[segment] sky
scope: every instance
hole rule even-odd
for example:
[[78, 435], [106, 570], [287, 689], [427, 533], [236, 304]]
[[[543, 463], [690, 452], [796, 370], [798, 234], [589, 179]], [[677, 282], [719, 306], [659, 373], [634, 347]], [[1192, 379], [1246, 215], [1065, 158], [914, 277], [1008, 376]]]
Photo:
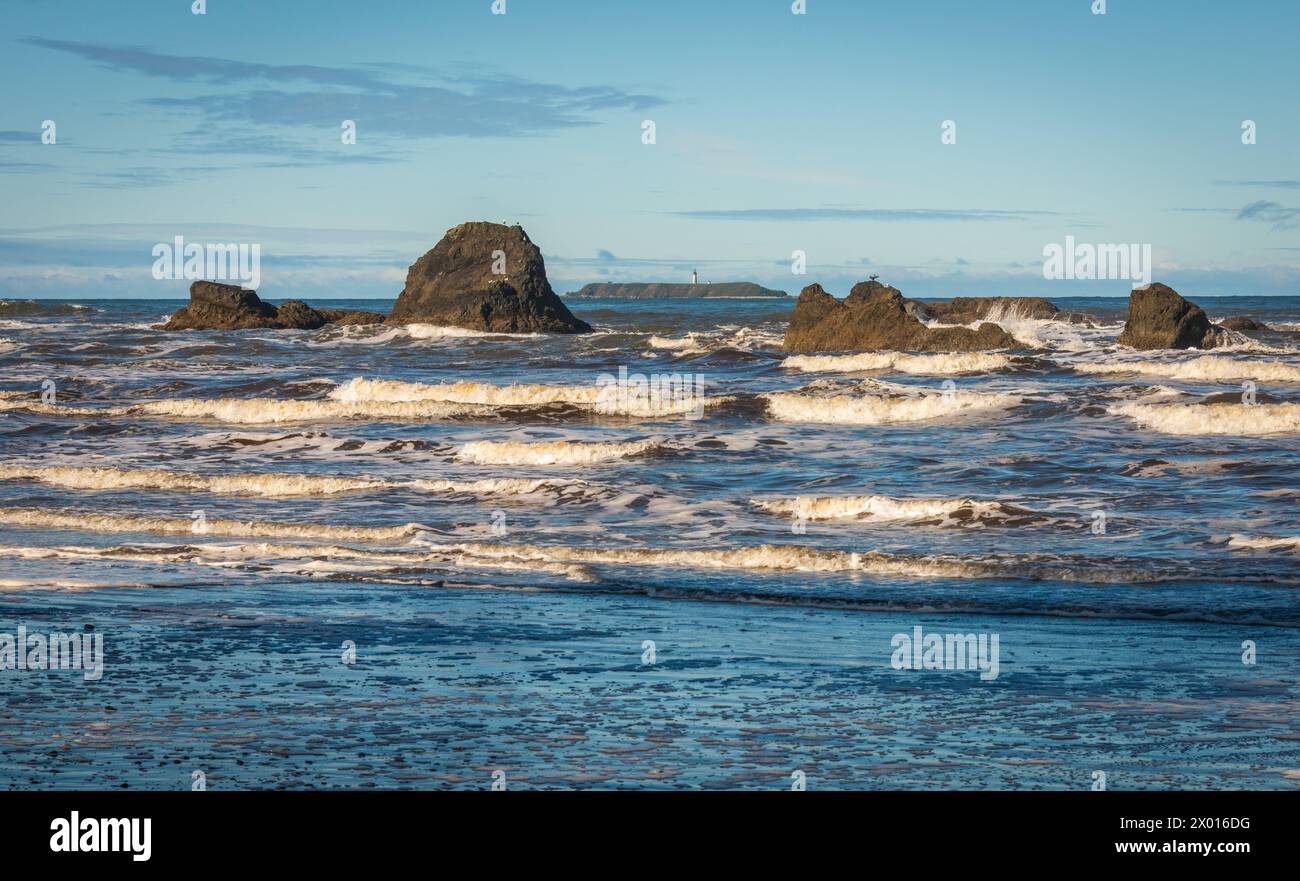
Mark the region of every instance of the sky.
[[[1190, 295], [1300, 294], [1300, 8], [1295, 0], [1105, 0], [1105, 14], [1094, 14], [1095, 0], [806, 0], [806, 14], [793, 14], [791, 0], [509, 0], [495, 15], [491, 0], [206, 0], [206, 14], [194, 14], [193, 0], [1, 0], [0, 5], [0, 298], [184, 297], [187, 282], [152, 276], [157, 242], [257, 243], [262, 252], [261, 294], [269, 299], [396, 297], [409, 266], [455, 224], [472, 219], [521, 224], [543, 251], [552, 286], [561, 293], [598, 281], [750, 280], [793, 293], [814, 281], [839, 295], [871, 273], [917, 297], [1002, 294], [1128, 296], [1132, 281], [1044, 279], [1044, 247], [1055, 243], [1150, 244], [1156, 279]], [[343, 143], [343, 120], [355, 122], [356, 143]], [[792, 271], [795, 251], [806, 254], [806, 274]], [[1242, 143], [1245, 120], [1254, 122], [1255, 144]], [[54, 122], [54, 143], [42, 143], [46, 120]]]

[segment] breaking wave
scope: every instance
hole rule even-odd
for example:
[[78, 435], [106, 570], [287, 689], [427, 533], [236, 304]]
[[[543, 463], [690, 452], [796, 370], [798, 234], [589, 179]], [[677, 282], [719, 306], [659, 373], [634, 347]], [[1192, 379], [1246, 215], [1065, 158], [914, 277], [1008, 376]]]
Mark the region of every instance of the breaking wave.
[[398, 325], [371, 324], [328, 328], [315, 338], [309, 341], [307, 345], [318, 348], [325, 348], [343, 345], [381, 345], [400, 340], [407, 340], [416, 342], [437, 340], [509, 338], [521, 339], [539, 338], [545, 335], [532, 333], [516, 334], [482, 331], [457, 327], [422, 324]]
[[536, 479], [491, 479], [467, 481], [443, 480], [420, 480], [397, 482], [379, 479], [267, 473], [259, 474], [206, 475], [155, 469], [126, 469], [62, 466], [41, 467], [29, 466], [0, 466], [0, 480], [28, 479], [66, 488], [90, 490], [153, 489], [271, 497], [309, 497], [397, 488], [410, 488], [428, 492], [454, 494], [460, 493], [486, 496], [507, 495], [526, 495], [548, 489], [563, 489], [573, 485], [582, 485], [580, 481]]
[[1175, 435], [1223, 435], [1246, 436], [1275, 434], [1300, 431], [1300, 404], [1289, 403], [1248, 405], [1243, 403], [1179, 404], [1152, 404], [1130, 403], [1107, 408], [1109, 413], [1130, 418], [1143, 427], [1161, 433]]
[[931, 328], [963, 327], [974, 330], [984, 323], [991, 323], [1000, 327], [1025, 347], [1077, 351], [1090, 349], [1107, 337], [1113, 339], [1122, 325], [1111, 327], [1075, 324], [1058, 318], [1036, 318], [1028, 316], [1022, 304], [1012, 303], [996, 303], [986, 309], [984, 317], [965, 324], [946, 323], [940, 320], [924, 320], [924, 324]]
[[728, 397], [701, 395], [692, 386], [679, 395], [676, 389], [630, 383], [624, 386], [597, 383], [587, 386], [522, 384], [502, 386], [486, 383], [464, 381], [438, 384], [417, 383], [393, 380], [374, 380], [357, 377], [339, 386], [330, 393], [331, 399], [356, 403], [379, 402], [414, 402], [431, 401], [495, 407], [565, 404], [604, 414], [648, 417], [691, 413], [732, 400]]
[[1270, 550], [1283, 549], [1300, 551], [1300, 536], [1249, 536], [1241, 534], [1233, 534], [1227, 538], [1226, 544], [1230, 547], [1257, 550]]
[[753, 500], [754, 504], [767, 511], [796, 519], [811, 520], [857, 519], [873, 522], [893, 522], [902, 521], [941, 527], [980, 527], [988, 525], [1019, 525], [1044, 522], [1047, 518], [1038, 513], [1002, 502], [965, 499], [894, 498], [876, 495], [866, 496], [801, 496], [785, 499]]
[[648, 338], [647, 345], [653, 349], [673, 351], [683, 355], [698, 354], [729, 348], [744, 351], [752, 351], [756, 349], [780, 349], [783, 342], [783, 335], [746, 327], [742, 327], [730, 332], [690, 332], [681, 337], [665, 337], [653, 335]]
[[809, 394], [798, 391], [767, 393], [758, 396], [766, 403], [770, 415], [779, 421], [858, 425], [870, 425], [907, 423], [953, 416], [959, 414], [973, 414], [1005, 409], [1018, 405], [1023, 400], [1019, 395], [965, 391], [930, 392], [913, 396], [901, 395]]
[[111, 533], [151, 532], [166, 534], [210, 535], [336, 541], [390, 542], [408, 540], [430, 528], [416, 523], [390, 527], [341, 526], [318, 524], [292, 524], [258, 521], [238, 521], [220, 518], [188, 519], [77, 512], [56, 512], [25, 508], [2, 507], [0, 511], [0, 523], [8, 526]]
[[1170, 362], [1152, 361], [1137, 361], [1110, 363], [1076, 363], [1069, 366], [1078, 372], [1096, 375], [1116, 375], [1131, 374], [1163, 377], [1186, 380], [1252, 380], [1276, 382], [1300, 382], [1300, 365], [1268, 361], [1255, 362], [1215, 356], [1202, 356], [1191, 360]]
[[783, 366], [803, 372], [852, 372], [886, 370], [917, 375], [955, 375], [974, 374], [1010, 369], [1017, 361], [1009, 355], [990, 353], [949, 353], [916, 355], [897, 352], [878, 352], [847, 355], [798, 355], [789, 357], [783, 362]]
[[217, 399], [180, 399], [146, 402], [123, 406], [83, 407], [44, 403], [20, 399], [0, 400], [0, 410], [22, 409], [43, 415], [90, 418], [114, 418], [139, 415], [184, 418], [206, 418], [228, 423], [253, 425], [353, 419], [411, 421], [493, 415], [493, 408], [433, 401], [383, 402], [379, 401], [357, 402], [330, 400], [287, 400], [256, 398], [243, 399], [221, 398]]
[[[527, 568], [541, 566], [617, 566], [751, 572], [852, 573], [902, 578], [953, 579], [1004, 577], [1035, 580], [1047, 579], [1093, 583], [1127, 583], [1163, 580], [1179, 574], [1128, 566], [1105, 566], [1089, 560], [1066, 560], [1026, 555], [972, 559], [870, 551], [854, 552], [772, 544], [717, 549], [686, 549], [631, 547], [596, 547], [432, 541], [432, 531], [416, 522], [392, 527], [341, 526], [318, 524], [294, 524], [208, 519], [201, 535], [248, 536], [278, 539], [404, 543], [403, 552], [370, 551], [341, 547], [276, 548], [265, 545], [252, 546], [251, 552], [260, 557], [289, 553], [301, 556], [351, 559], [367, 563], [366, 570], [380, 577], [398, 564], [418, 564], [441, 560], [470, 566], [489, 561]], [[195, 534], [194, 522], [185, 519], [50, 511], [21, 508], [0, 508], [0, 524], [22, 527], [112, 533], [157, 532], [167, 534]], [[138, 560], [140, 551], [117, 548], [36, 548], [6, 547], [0, 554], [31, 556], [69, 552], [96, 555], [122, 553]], [[208, 548], [184, 547], [168, 549], [175, 559], [186, 559]], [[414, 551], [422, 547], [430, 557]]]
[[641, 455], [662, 448], [659, 441], [647, 440], [634, 442], [581, 442], [559, 441], [531, 443], [481, 441], [467, 444], [457, 453], [457, 458], [482, 465], [578, 465], [605, 462]]

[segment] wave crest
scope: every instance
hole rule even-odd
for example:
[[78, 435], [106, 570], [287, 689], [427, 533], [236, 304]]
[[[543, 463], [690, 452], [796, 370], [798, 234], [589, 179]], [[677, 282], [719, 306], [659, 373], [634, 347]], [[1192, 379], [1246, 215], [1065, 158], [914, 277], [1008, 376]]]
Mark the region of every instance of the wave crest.
[[0, 480], [31, 479], [50, 485], [83, 490], [150, 489], [270, 497], [309, 497], [400, 488], [408, 488], [434, 493], [498, 496], [528, 495], [539, 491], [585, 485], [581, 481], [537, 479], [500, 478], [467, 481], [430, 479], [399, 482], [373, 478], [359, 478], [277, 473], [251, 473], [228, 475], [209, 475], [154, 469], [130, 469], [60, 466], [0, 466]]
[[1146, 360], [1114, 363], [1077, 363], [1069, 365], [1077, 372], [1095, 375], [1120, 375], [1129, 374], [1155, 376], [1186, 380], [1250, 380], [1277, 382], [1300, 382], [1300, 365], [1269, 361], [1261, 362], [1244, 361], [1220, 356], [1202, 356], [1191, 360], [1168, 362]]
[[903, 521], [942, 527], [1000, 525], [1024, 522], [1040, 522], [1045, 518], [1034, 512], [997, 501], [979, 501], [967, 498], [957, 499], [929, 498], [899, 498], [872, 495], [868, 496], [799, 496], [785, 499], [753, 500], [755, 505], [772, 513], [803, 520], [861, 519], [876, 522]]
[[916, 375], [956, 375], [973, 374], [1010, 369], [1017, 362], [1009, 355], [993, 353], [961, 353], [909, 354], [898, 352], [877, 352], [846, 355], [797, 355], [789, 357], [782, 363], [784, 367], [805, 372], [853, 372], [886, 370]]
[[966, 391], [931, 392], [914, 395], [807, 394], [807, 389], [793, 392], [764, 393], [758, 397], [766, 403], [770, 415], [779, 421], [856, 425], [874, 425], [908, 423], [965, 414], [975, 414], [1011, 408], [1022, 401], [1020, 395]]
[[530, 443], [481, 441], [467, 444], [457, 453], [457, 458], [480, 465], [578, 465], [605, 462], [641, 455], [662, 448], [659, 441], [647, 440], [634, 442], [579, 442], [561, 441]]
[[1161, 433], [1175, 435], [1215, 435], [1248, 436], [1275, 434], [1300, 431], [1300, 404], [1287, 403], [1277, 404], [1212, 403], [1208, 404], [1152, 404], [1128, 403], [1108, 408], [1107, 413], [1128, 417], [1143, 427]]

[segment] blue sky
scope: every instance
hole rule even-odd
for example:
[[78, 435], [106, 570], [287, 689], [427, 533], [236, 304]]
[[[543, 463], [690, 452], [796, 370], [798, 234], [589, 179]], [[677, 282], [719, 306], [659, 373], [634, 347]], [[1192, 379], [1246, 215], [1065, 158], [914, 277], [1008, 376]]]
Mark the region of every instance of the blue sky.
[[[152, 245], [173, 240], [260, 243], [264, 297], [394, 297], [409, 265], [451, 226], [470, 219], [520, 222], [543, 250], [553, 285], [561, 292], [598, 280], [685, 280], [693, 267], [709, 280], [751, 279], [793, 292], [815, 280], [838, 294], [873, 271], [915, 296], [1004, 293], [1126, 296], [1128, 282], [1043, 280], [1043, 247], [1065, 241], [1152, 244], [1156, 276], [1187, 294], [1300, 294], [1300, 3], [1287, 0], [1108, 0], [1106, 15], [1092, 15], [1092, 0], [807, 0], [807, 15], [792, 15], [788, 0], [506, 0], [507, 15], [492, 15], [489, 0], [207, 0], [207, 15], [192, 15], [191, 0], [134, 0], [124, 3], [5, 0], [0, 124], [0, 297], [184, 296], [184, 283], [152, 279]], [[794, 250], [807, 252], [807, 276], [791, 275]], [[357, 143], [340, 143], [343, 119], [356, 120]], [[57, 144], [40, 143], [42, 121], [57, 124]], [[943, 121], [956, 122], [957, 144], [940, 143]], [[1241, 124], [1256, 122], [1257, 144], [1241, 144]], [[642, 144], [642, 121], [656, 122], [656, 144]]]

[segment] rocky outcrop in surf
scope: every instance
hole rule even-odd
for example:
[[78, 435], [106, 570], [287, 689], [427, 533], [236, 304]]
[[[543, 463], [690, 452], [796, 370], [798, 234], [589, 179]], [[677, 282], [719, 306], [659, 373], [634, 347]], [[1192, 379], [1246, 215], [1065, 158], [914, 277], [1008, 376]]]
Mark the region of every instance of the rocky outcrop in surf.
[[262, 301], [255, 291], [216, 282], [196, 281], [190, 287], [190, 304], [177, 310], [160, 329], [169, 330], [317, 329], [328, 324], [366, 324], [383, 322], [384, 315], [377, 313], [336, 309], [317, 310], [300, 300], [290, 300], [278, 306]]
[[988, 319], [994, 315], [1014, 315], [1021, 318], [1047, 320], [1057, 318], [1059, 311], [1058, 307], [1048, 300], [1038, 297], [958, 297], [951, 300], [920, 304], [926, 318], [947, 323], [966, 324]]
[[1211, 323], [1203, 310], [1166, 285], [1158, 282], [1133, 290], [1130, 297], [1126, 325], [1116, 342], [1137, 349], [1183, 349], [1192, 348], [1211, 349], [1221, 341], [1222, 329]]
[[404, 288], [386, 322], [390, 324], [430, 324], [497, 333], [590, 333], [590, 325], [574, 317], [548, 283], [542, 254], [521, 227], [471, 221], [449, 229], [441, 241], [409, 268]]
[[1016, 339], [995, 324], [985, 323], [974, 329], [963, 327], [928, 328], [917, 316], [924, 305], [903, 298], [899, 290], [874, 279], [857, 284], [843, 301], [837, 300], [816, 283], [801, 292], [785, 336], [784, 349], [790, 352], [885, 350], [920, 352], [974, 351], [1017, 347]]
[[386, 317], [384, 313], [362, 310], [352, 310], [332, 308], [320, 308], [316, 310], [330, 323], [341, 326], [380, 324], [385, 322]]
[[1269, 326], [1263, 323], [1256, 321], [1250, 317], [1240, 316], [1226, 318], [1219, 322], [1219, 326], [1231, 330], [1239, 332], [1251, 332], [1266, 331], [1270, 330]]

